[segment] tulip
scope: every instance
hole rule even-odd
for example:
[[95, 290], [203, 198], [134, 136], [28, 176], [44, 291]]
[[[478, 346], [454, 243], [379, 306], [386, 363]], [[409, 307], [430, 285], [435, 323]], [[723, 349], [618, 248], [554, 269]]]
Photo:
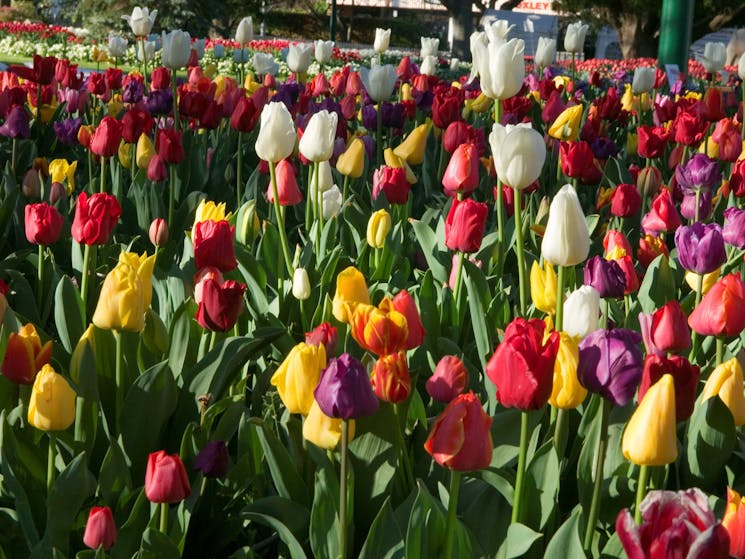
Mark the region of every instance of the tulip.
[[574, 105], [562, 111], [550, 127], [548, 132], [549, 136], [562, 141], [575, 141], [578, 137], [580, 130], [580, 122], [583, 112], [583, 105]]
[[169, 33], [162, 31], [162, 62], [164, 66], [172, 70], [176, 70], [185, 67], [189, 59], [191, 48], [191, 39], [189, 33], [179, 30], [174, 30]]
[[[296, 177], [296, 170], [290, 159], [285, 159], [277, 163], [275, 170], [276, 183], [279, 202], [279, 206], [291, 206], [299, 204], [304, 199], [298, 185]], [[274, 196], [272, 186], [270, 182], [267, 187], [266, 196], [269, 203], [274, 203]]]
[[642, 334], [647, 352], [662, 356], [669, 352], [682, 351], [690, 347], [691, 337], [687, 325], [687, 318], [678, 301], [672, 300], [667, 303], [650, 315], [640, 314], [639, 319]]
[[331, 188], [323, 192], [322, 197], [322, 212], [323, 218], [326, 222], [338, 214], [341, 209], [343, 202], [343, 196], [341, 191], [335, 184]]
[[153, 182], [163, 182], [168, 176], [168, 171], [164, 161], [157, 153], [151, 157], [147, 167], [147, 179]]
[[350, 332], [357, 343], [364, 349], [380, 356], [396, 353], [404, 350], [408, 341], [408, 327], [405, 315], [394, 308], [391, 299], [386, 296], [377, 307], [367, 304], [358, 304], [355, 308], [350, 323]]
[[585, 36], [588, 30], [589, 26], [580, 22], [575, 22], [568, 25], [564, 39], [564, 50], [573, 53], [580, 53], [584, 51]]
[[282, 401], [289, 412], [307, 415], [314, 401], [313, 392], [317, 386], [322, 371], [326, 365], [326, 353], [323, 345], [308, 345], [302, 342], [294, 347], [276, 370], [270, 381], [272, 385], [276, 387]]
[[638, 136], [638, 145], [637, 149], [639, 156], [647, 158], [654, 158], [661, 157], [664, 153], [668, 142], [670, 138], [670, 132], [664, 127], [640, 126], [637, 128]]
[[406, 400], [411, 392], [411, 379], [408, 370], [405, 352], [399, 352], [381, 356], [374, 364], [370, 379], [375, 396], [381, 400], [394, 404], [402, 402]]
[[713, 74], [723, 69], [725, 65], [727, 57], [726, 46], [720, 42], [705, 42], [703, 57], [699, 58], [701, 63], [707, 72]]
[[558, 351], [553, 369], [553, 381], [551, 393], [548, 401], [552, 406], [562, 409], [575, 409], [586, 399], [587, 391], [580, 383], [577, 374], [579, 359], [579, 349], [578, 345], [579, 339], [561, 331]]
[[467, 253], [477, 252], [481, 245], [488, 208], [485, 204], [468, 199], [460, 201], [454, 198], [445, 223], [445, 238], [446, 246], [451, 250], [456, 250]]
[[408, 335], [405, 348], [410, 350], [420, 346], [423, 342], [426, 333], [418, 310], [414, 299], [405, 288], [397, 294], [392, 300], [392, 305], [394, 309], [405, 316], [407, 324]]
[[736, 207], [728, 207], [724, 212], [725, 221], [722, 231], [722, 235], [724, 242], [741, 250], [745, 247], [745, 210], [741, 210]]
[[[579, 355], [578, 376], [580, 383], [592, 392], [599, 394], [614, 405], [623, 406], [632, 399], [642, 375], [642, 353], [638, 346], [641, 336], [636, 332], [624, 329], [615, 329], [607, 330], [601, 329], [591, 333], [579, 343]], [[567, 309], [567, 317], [571, 316]]]
[[632, 86], [632, 91], [634, 95], [640, 95], [644, 93], [648, 93], [654, 88], [655, 74], [655, 68], [651, 67], [637, 67], [634, 71]]
[[487, 44], [476, 42], [473, 62], [475, 71], [479, 77], [481, 88], [484, 94], [491, 99], [504, 100], [517, 94], [522, 86], [525, 74], [524, 53], [525, 46], [523, 39], [513, 39], [502, 44], [492, 41]]
[[423, 162], [427, 140], [431, 126], [428, 122], [414, 128], [404, 141], [394, 149], [394, 154], [411, 165], [418, 165]]
[[[42, 346], [41, 341], [33, 324], [29, 323], [20, 328], [18, 333], [13, 332], [10, 334], [0, 370], [4, 376], [14, 383], [29, 385], [33, 383], [37, 372], [51, 360], [53, 345], [52, 339], [48, 341]], [[3, 306], [8, 307], [3, 294]]]
[[223, 477], [227, 474], [229, 458], [228, 447], [224, 441], [214, 440], [210, 440], [197, 455], [194, 460], [194, 469], [203, 473], [204, 477], [209, 478], [216, 478]]
[[737, 559], [745, 558], [745, 501], [738, 492], [728, 487], [727, 490], [727, 503], [722, 521], [722, 523], [729, 535], [729, 555]]
[[369, 69], [364, 67], [360, 67], [359, 74], [365, 90], [373, 101], [380, 102], [388, 100], [393, 92], [397, 78], [395, 70], [392, 65], [377, 65]]
[[641, 196], [645, 197], [651, 197], [659, 191], [662, 183], [662, 179], [660, 171], [654, 167], [646, 167], [641, 169], [637, 177], [636, 186]]
[[231, 211], [226, 213], [226, 205], [224, 202], [217, 204], [213, 201], [202, 199], [197, 207], [196, 211], [195, 211], [194, 224], [191, 235], [193, 239], [195, 235], [196, 226], [199, 222], [206, 221], [212, 221], [216, 222], [224, 220], [230, 220], [232, 215]]
[[325, 109], [313, 114], [310, 119], [301, 139], [298, 146], [300, 153], [307, 159], [314, 162], [327, 161], [333, 156], [334, 144], [336, 133], [338, 116], [336, 112], [330, 112]]
[[159, 129], [156, 137], [155, 148], [157, 153], [165, 164], [177, 164], [184, 160], [185, 156], [182, 140], [182, 134], [179, 130], [169, 129]]
[[369, 305], [370, 301], [368, 289], [364, 277], [360, 271], [351, 265], [337, 275], [336, 284], [336, 290], [333, 301], [332, 315], [339, 321], [345, 323], [351, 322], [355, 309], [358, 304]]
[[121, 18], [127, 21], [135, 36], [139, 37], [143, 37], [148, 35], [152, 29], [158, 10], [149, 11], [148, 7], [141, 7], [137, 6], [133, 8], [131, 15], [122, 15]]
[[427, 76], [435, 76], [437, 72], [437, 68], [438, 60], [435, 56], [426, 56], [423, 60], [420, 66], [420, 74]]
[[50, 364], [44, 364], [36, 375], [33, 386], [28, 406], [28, 422], [36, 428], [43, 431], [61, 431], [66, 429], [75, 421], [76, 394], [66, 379], [57, 373]]
[[268, 162], [276, 163], [288, 157], [294, 150], [296, 135], [292, 117], [284, 103], [280, 102], [271, 102], [264, 106], [261, 115], [261, 121], [260, 130], [255, 145], [255, 151], [259, 158]]
[[367, 233], [366, 237], [368, 245], [376, 249], [380, 249], [384, 247], [386, 239], [391, 228], [391, 219], [390, 215], [384, 208], [373, 213], [368, 221], [367, 228]]
[[127, 263], [120, 263], [107, 274], [103, 284], [96, 309], [93, 316], [92, 321], [98, 328], [119, 331], [125, 330], [139, 332], [145, 328], [145, 314], [148, 300], [145, 286], [137, 269]]
[[253, 23], [251, 17], [243, 17], [239, 23], [236, 29], [235, 37], [235, 41], [240, 44], [244, 45], [252, 41], [253, 37]]
[[439, 465], [457, 471], [469, 471], [482, 469], [488, 467], [492, 458], [493, 446], [490, 429], [493, 420], [485, 413], [477, 396], [471, 392], [460, 395], [450, 402], [435, 422], [424, 445], [425, 449]]
[[497, 175], [502, 182], [518, 190], [522, 190], [538, 179], [546, 156], [546, 146], [542, 136], [527, 123], [515, 126], [509, 125], [505, 127], [498, 123], [495, 123], [489, 136], [489, 142], [492, 152]]
[[90, 148], [91, 152], [102, 157], [111, 157], [117, 154], [119, 144], [122, 137], [122, 127], [121, 122], [109, 116], [105, 116], [96, 128], [91, 139]]
[[345, 151], [337, 158], [336, 167], [337, 171], [342, 175], [347, 177], [356, 178], [361, 177], [364, 169], [365, 157], [365, 149], [363, 141], [358, 138], [354, 138], [348, 145]]
[[550, 263], [546, 262], [542, 268], [537, 261], [533, 261], [530, 273], [530, 283], [531, 297], [535, 307], [545, 313], [552, 314], [556, 311], [557, 291], [557, 277], [553, 267]]
[[721, 226], [715, 223], [707, 224], [697, 222], [690, 226], [680, 226], [675, 233], [675, 241], [680, 262], [684, 269], [701, 274], [707, 274], [719, 268], [726, 260], [726, 255]]
[[25, 206], [25, 217], [24, 222], [26, 239], [32, 244], [45, 245], [52, 244], [57, 241], [60, 235], [63, 222], [63, 218], [59, 212], [52, 206], [46, 203], [41, 203], [37, 204], [29, 204]]
[[[71, 194], [75, 186], [75, 182], [74, 178], [77, 166], [77, 161], [73, 161], [73, 164], [68, 164], [67, 160], [63, 159], [54, 159], [49, 164], [48, 170], [51, 177], [52, 183], [67, 183], [67, 192], [68, 196]], [[37, 171], [34, 171], [34, 175], [38, 177]]]
[[148, 232], [150, 242], [156, 247], [161, 247], [167, 244], [169, 236], [167, 222], [162, 218], [155, 218], [151, 223]]
[[223, 282], [219, 282], [213, 279], [207, 279], [202, 286], [202, 299], [198, 305], [196, 320], [201, 327], [212, 331], [226, 332], [234, 327], [244, 305], [243, 298], [246, 288], [245, 284], [239, 283], [233, 280], [227, 280]]
[[373, 415], [378, 409], [379, 403], [375, 396], [366, 370], [363, 364], [346, 352], [338, 358], [331, 359], [327, 367], [323, 370], [318, 384], [314, 391], [315, 400], [323, 413], [329, 417], [348, 420]]
[[373, 47], [375, 51], [379, 54], [383, 54], [388, 50], [390, 39], [391, 29], [376, 28]]
[[439, 46], [440, 38], [422, 37], [420, 39], [421, 45], [420, 56], [423, 60], [427, 56], [437, 56], [439, 51]]
[[136, 164], [139, 169], [147, 170], [150, 162], [156, 152], [153, 142], [144, 132], [138, 139], [136, 149]]
[[311, 293], [311, 288], [308, 274], [305, 268], [299, 267], [295, 269], [293, 277], [292, 290], [293, 296], [297, 299], [301, 301], [308, 299]]
[[701, 292], [704, 296], [713, 287], [720, 278], [721, 274], [721, 268], [718, 268], [710, 273], [702, 275], [687, 270], [684, 275], [684, 280], [691, 290], [697, 290], [699, 286], [699, 282], [701, 281]]
[[213, 266], [225, 272], [235, 269], [238, 264], [235, 256], [233, 240], [234, 242], [235, 227], [231, 226], [226, 220], [216, 221], [208, 220], [195, 223], [193, 242], [195, 262], [197, 268], [208, 266]]
[[71, 230], [73, 239], [80, 244], [107, 244], [121, 213], [120, 205], [114, 196], [103, 193], [98, 193], [88, 196], [85, 192], [81, 192], [76, 203], [75, 214]]
[[0, 135], [11, 138], [28, 138], [30, 135], [29, 117], [25, 109], [21, 106], [15, 105], [10, 110], [6, 116], [5, 121], [1, 127], [0, 125]]
[[467, 195], [474, 191], [478, 185], [479, 179], [479, 161], [477, 149], [475, 145], [470, 143], [464, 143], [457, 147], [449, 162], [442, 178], [442, 182], [446, 194], [452, 197]]
[[638, 391], [638, 401], [642, 402], [648, 390], [665, 375], [672, 376], [675, 390], [675, 413], [676, 421], [680, 422], [689, 418], [693, 412], [700, 373], [699, 367], [690, 363], [685, 357], [675, 356], [667, 357], [651, 354], [645, 357], [641, 381]]
[[632, 217], [638, 212], [642, 204], [642, 199], [636, 185], [623, 183], [617, 186], [614, 191], [611, 200], [611, 206], [610, 211], [612, 215], [623, 218]]
[[697, 191], [704, 189], [709, 190], [718, 186], [721, 181], [722, 176], [717, 162], [711, 159], [706, 154], [695, 154], [692, 158], [685, 163], [676, 167], [675, 174], [676, 181], [681, 188], [684, 194], [693, 194]]
[[546, 68], [552, 65], [556, 56], [557, 44], [556, 39], [544, 37], [539, 37], [534, 58], [535, 64], [540, 68]]
[[290, 44], [287, 56], [287, 65], [291, 71], [297, 74], [306, 73], [311, 63], [314, 50], [314, 46], [311, 44], [299, 43], [301, 44]]
[[619, 264], [613, 260], [607, 260], [600, 256], [594, 256], [586, 262], [584, 270], [584, 284], [592, 287], [597, 291], [601, 298], [621, 298], [624, 294], [626, 286], [626, 280], [625, 275]]
[[[309, 412], [303, 423], [303, 438], [311, 442], [320, 448], [330, 450], [336, 449], [341, 439], [342, 419], [330, 417], [324, 414], [318, 403], [314, 400]], [[355, 428], [355, 421], [350, 419], [347, 423], [348, 427], [348, 442], [354, 438]]]
[[645, 214], [642, 219], [641, 225], [645, 233], [652, 232], [657, 233], [667, 231], [675, 231], [682, 223], [674, 204], [671, 193], [667, 188], [663, 188], [655, 198], [652, 203], [652, 208], [649, 213]]
[[114, 546], [117, 536], [117, 532], [115, 522], [110, 508], [106, 506], [104, 507], [92, 507], [87, 520], [83, 539], [83, 543], [89, 548], [95, 550], [99, 548], [107, 550]]
[[745, 394], [743, 391], [743, 371], [737, 358], [732, 358], [716, 367], [707, 380], [701, 394], [702, 401], [705, 401], [717, 395], [728, 408], [732, 414], [735, 425], [739, 427], [745, 423]]
[[319, 64], [323, 64], [327, 63], [331, 60], [333, 53], [334, 45], [334, 41], [330, 41], [316, 40], [314, 43], [315, 57]]
[[108, 39], [108, 47], [109, 55], [114, 58], [118, 58], [122, 57], [126, 55], [127, 47], [128, 42], [126, 38], [110, 33]]
[[330, 358], [334, 355], [336, 346], [338, 339], [338, 329], [327, 322], [325, 322], [320, 324], [310, 332], [305, 334], [305, 343], [311, 345], [323, 345], [326, 350], [326, 356]]
[[147, 499], [153, 503], [177, 503], [187, 498], [191, 492], [190, 482], [183, 464], [178, 454], [168, 454], [163, 450], [149, 454], [146, 470], [145, 485], [145, 492]]
[[205, 267], [200, 269], [194, 277], [194, 299], [197, 304], [200, 304], [203, 300], [204, 286], [208, 280], [215, 280], [218, 284], [222, 284], [224, 280], [222, 273], [217, 268], [209, 267]]
[[440, 359], [432, 375], [426, 382], [426, 389], [428, 394], [436, 401], [447, 404], [464, 392], [468, 383], [468, 370], [460, 359], [453, 355], [446, 355]]
[[581, 206], [575, 190], [568, 184], [563, 186], [555, 196], [549, 208], [549, 216], [541, 246], [541, 253], [544, 259], [554, 264], [567, 267], [576, 265], [584, 261], [589, 253], [589, 232]]

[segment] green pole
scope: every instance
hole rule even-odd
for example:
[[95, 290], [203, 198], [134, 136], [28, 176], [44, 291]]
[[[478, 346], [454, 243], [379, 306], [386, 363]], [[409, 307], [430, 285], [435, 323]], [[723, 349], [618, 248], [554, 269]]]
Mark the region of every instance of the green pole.
[[694, 11], [694, 0], [663, 0], [660, 29], [659, 52], [658, 58], [660, 66], [667, 64], [677, 64], [681, 73], [687, 73]]

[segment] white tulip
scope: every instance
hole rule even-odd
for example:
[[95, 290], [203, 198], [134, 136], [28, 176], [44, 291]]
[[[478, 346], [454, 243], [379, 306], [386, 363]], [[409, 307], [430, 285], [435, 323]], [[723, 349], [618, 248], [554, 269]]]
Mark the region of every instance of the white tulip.
[[509, 124], [506, 128], [498, 123], [494, 123], [489, 139], [490, 145], [494, 159], [497, 176], [506, 184], [516, 189], [521, 190], [533, 183], [540, 175], [546, 156], [546, 146], [542, 135], [532, 128], [531, 124], [525, 123], [514, 126]]
[[386, 29], [376, 28], [375, 33], [374, 46], [374, 50], [380, 54], [384, 53], [388, 50], [390, 41], [391, 29]]
[[745, 80], [745, 53], [739, 58], [738, 65], [738, 73], [739, 77], [743, 80]]
[[477, 40], [473, 45], [476, 56], [474, 56], [474, 67], [479, 77], [481, 88], [484, 94], [491, 99], [507, 99], [518, 93], [522, 86], [525, 75], [524, 52], [524, 41], [520, 39], [513, 39], [503, 44], [495, 42], [489, 42], [488, 46]]
[[564, 303], [563, 310], [564, 314], [563, 329], [571, 336], [577, 336], [584, 338], [590, 333], [598, 329], [599, 325], [600, 307], [600, 295], [594, 288], [588, 285], [583, 285], [569, 295]]
[[311, 179], [309, 185], [309, 196], [310, 200], [315, 201], [316, 199], [316, 181], [320, 187], [320, 191], [322, 194], [332, 188], [334, 181], [330, 164], [328, 160], [319, 162], [318, 177], [317, 182], [315, 173], [311, 173]]
[[324, 220], [328, 220], [335, 216], [340, 211], [343, 202], [342, 193], [336, 184], [322, 194], [323, 218]]
[[585, 37], [588, 30], [589, 26], [580, 22], [576, 22], [568, 25], [564, 40], [564, 50], [573, 53], [580, 53], [584, 51], [584, 47]]
[[223, 44], [219, 43], [214, 43], [213, 48], [213, 55], [216, 59], [220, 59], [224, 57], [225, 53], [225, 48]]
[[314, 49], [313, 44], [300, 43], [291, 45], [290, 44], [287, 56], [287, 64], [291, 71], [295, 73], [306, 73], [312, 61], [312, 57]]
[[314, 44], [315, 50], [315, 58], [320, 64], [324, 64], [329, 62], [333, 54], [334, 41], [330, 41], [316, 40]]
[[509, 33], [515, 26], [509, 24], [508, 20], [496, 20], [485, 27], [485, 32], [488, 38], [489, 42], [494, 42], [500, 44], [507, 42], [507, 37]]
[[296, 268], [293, 276], [292, 291], [294, 297], [299, 300], [305, 300], [309, 298], [311, 293], [311, 288], [308, 274], [305, 268]]
[[559, 191], [550, 204], [549, 215], [541, 246], [541, 253], [544, 259], [555, 265], [566, 266], [573, 266], [582, 262], [588, 257], [590, 245], [589, 230], [576, 192], [571, 184], [566, 184]]
[[327, 161], [333, 156], [338, 119], [338, 113], [326, 110], [322, 110], [313, 114], [310, 119], [300, 140], [298, 145], [300, 153], [307, 159], [314, 162]]
[[276, 75], [279, 69], [279, 65], [272, 55], [255, 51], [252, 61], [253, 67], [257, 74], [264, 75], [268, 74], [273, 76]]
[[721, 70], [724, 66], [726, 62], [726, 47], [723, 43], [717, 42], [707, 42], [704, 49], [704, 53], [700, 61], [708, 73], [715, 73]]
[[420, 55], [422, 59], [426, 58], [428, 56], [438, 56], [439, 48], [439, 38], [421, 37], [421, 44]]
[[556, 57], [557, 44], [556, 39], [544, 37], [539, 37], [534, 60], [536, 65], [541, 68], [546, 68], [552, 65]]
[[239, 23], [237, 27], [235, 37], [235, 41], [242, 45], [249, 43], [253, 38], [253, 23], [251, 17], [244, 17]]
[[634, 72], [632, 87], [632, 92], [636, 95], [649, 92], [653, 89], [655, 80], [655, 68], [651, 67], [637, 67]]
[[117, 35], [110, 34], [108, 40], [108, 47], [109, 55], [115, 58], [119, 58], [125, 56], [126, 54], [128, 43], [127, 39]]
[[292, 117], [284, 103], [280, 102], [271, 102], [264, 106], [261, 114], [260, 129], [254, 148], [258, 157], [268, 162], [276, 163], [289, 156], [294, 150], [296, 135]]
[[204, 56], [205, 52], [206, 40], [204, 39], [197, 39], [192, 43], [191, 48], [195, 50], [197, 57], [200, 61]]
[[369, 69], [362, 67], [359, 70], [359, 74], [366, 91], [373, 101], [378, 102], [385, 101], [389, 99], [394, 89], [397, 78], [396, 71], [394, 67], [390, 65], [375, 65]]
[[424, 75], [436, 75], [437, 71], [437, 57], [429, 55], [424, 58], [420, 67], [420, 73]]
[[143, 42], [138, 42], [137, 52], [138, 60], [143, 61], [147, 60], [149, 61], [153, 59], [156, 49], [156, 42], [152, 41], [145, 41]]
[[162, 36], [162, 65], [172, 70], [185, 67], [190, 57], [191, 45], [189, 33], [179, 30], [174, 30], [167, 34], [163, 31]]
[[148, 8], [138, 6], [133, 8], [131, 15], [122, 15], [121, 18], [127, 21], [135, 36], [139, 37], [143, 37], [148, 35], [152, 29], [158, 10], [153, 10], [151, 13]]

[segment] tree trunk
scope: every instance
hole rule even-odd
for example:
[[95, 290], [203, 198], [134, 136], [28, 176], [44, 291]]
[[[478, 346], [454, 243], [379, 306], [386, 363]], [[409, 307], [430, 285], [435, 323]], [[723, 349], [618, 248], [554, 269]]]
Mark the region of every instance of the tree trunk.
[[622, 13], [612, 19], [611, 22], [614, 29], [618, 33], [619, 43], [624, 59], [644, 57], [656, 58], [657, 54], [657, 39], [654, 35], [656, 28], [655, 22], [639, 14], [629, 13]]
[[470, 48], [470, 36], [474, 29], [473, 16], [473, 5], [472, 0], [443, 0], [442, 3], [447, 9], [449, 14], [453, 19], [453, 37], [452, 56], [464, 61], [470, 61], [471, 57]]

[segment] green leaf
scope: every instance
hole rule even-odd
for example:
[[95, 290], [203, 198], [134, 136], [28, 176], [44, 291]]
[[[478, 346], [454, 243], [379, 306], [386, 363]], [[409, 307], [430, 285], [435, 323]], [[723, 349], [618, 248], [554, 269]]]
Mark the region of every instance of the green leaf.
[[559, 460], [551, 439], [537, 451], [528, 465], [526, 471], [526, 483], [523, 497], [526, 503], [530, 503], [529, 507], [525, 507], [526, 517], [525, 524], [538, 529], [544, 529], [556, 508], [560, 479]]
[[427, 224], [422, 221], [411, 219], [410, 223], [417, 239], [421, 247], [425, 258], [434, 278], [438, 283], [447, 284], [449, 277], [448, 267], [443, 264], [439, 256], [438, 243], [435, 232]]
[[662, 306], [671, 299], [676, 298], [676, 283], [666, 255], [662, 254], [657, 257], [648, 267], [638, 293], [638, 299], [644, 312], [649, 313]]
[[387, 497], [383, 505], [374, 520], [371, 526], [360, 554], [359, 559], [404, 559], [404, 551], [405, 547], [403, 535], [390, 503], [390, 497]]
[[99, 490], [106, 503], [113, 503], [117, 502], [122, 491], [132, 488], [132, 480], [126, 456], [120, 445], [118, 440], [112, 440], [102, 462], [98, 478], [98, 484]]
[[140, 559], [178, 559], [182, 556], [176, 544], [165, 534], [158, 530], [151, 528], [147, 528], [143, 535], [140, 550]]
[[431, 496], [422, 481], [418, 481], [418, 490], [416, 499], [412, 508], [408, 523], [405, 547], [406, 557], [419, 558], [436, 557], [440, 555], [443, 548], [446, 528], [446, 519], [442, 505]]
[[[503, 559], [515, 559], [525, 557], [536, 541], [543, 537], [543, 535], [520, 523], [512, 523], [507, 530], [507, 536], [504, 542], [500, 547], [497, 556]], [[562, 553], [561, 557], [571, 557]]]
[[717, 395], [697, 404], [689, 421], [688, 432], [686, 439], [686, 465], [693, 484], [706, 488], [717, 486], [723, 471], [724, 466], [728, 460], [735, 446], [736, 440], [736, 429], [731, 412]]
[[556, 532], [549, 543], [544, 554], [544, 559], [552, 559], [558, 557], [583, 557], [584, 553], [579, 532], [579, 524], [580, 516], [582, 511], [580, 507], [576, 507], [570, 516], [561, 526]]
[[309, 513], [306, 507], [290, 500], [279, 497], [267, 497], [253, 502], [245, 507], [241, 513], [242, 517], [259, 523], [276, 530], [280, 538], [288, 548], [292, 559], [303, 559], [307, 557], [300, 542], [305, 540], [305, 534], [307, 534], [309, 522]]
[[56, 328], [63, 346], [68, 353], [72, 353], [86, 327], [86, 322], [82, 299], [77, 289], [72, 282], [71, 278], [65, 275], [60, 279], [55, 292], [55, 307], [54, 311]]
[[258, 419], [251, 419], [257, 427], [257, 431], [272, 478], [280, 496], [306, 506], [310, 503], [310, 495], [306, 485], [300, 476], [288, 451], [272, 430], [268, 428], [264, 422]]
[[314, 556], [318, 559], [337, 559], [339, 552], [339, 546], [338, 533], [340, 528], [339, 521], [339, 502], [340, 496], [339, 481], [331, 468], [320, 468], [315, 474], [315, 490], [310, 519], [310, 543]]
[[493, 343], [486, 322], [486, 316], [491, 300], [491, 293], [483, 273], [479, 268], [469, 262], [464, 262], [463, 280], [467, 290], [471, 319], [479, 360], [483, 371], [486, 367], [487, 355], [493, 352]]

